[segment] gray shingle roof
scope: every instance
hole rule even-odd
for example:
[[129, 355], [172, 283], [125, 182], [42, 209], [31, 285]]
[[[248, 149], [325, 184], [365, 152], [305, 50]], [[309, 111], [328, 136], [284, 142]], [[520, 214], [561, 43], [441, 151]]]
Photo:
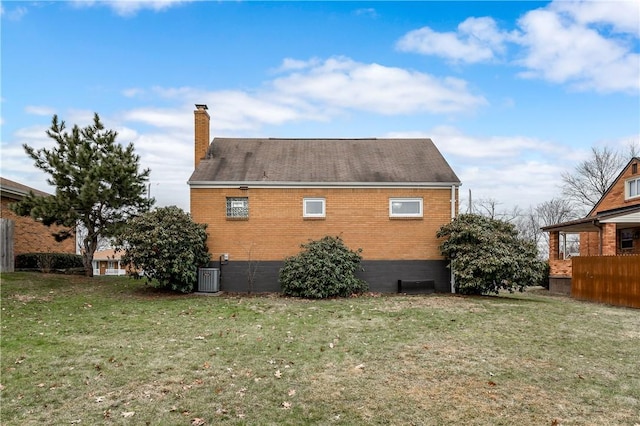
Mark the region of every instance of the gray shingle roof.
[[459, 179], [430, 139], [336, 139], [214, 138], [206, 158], [201, 161], [189, 180], [190, 184], [242, 183], [285, 184], [290, 183], [335, 184], [339, 183], [384, 184], [418, 183], [427, 184], [460, 184]]

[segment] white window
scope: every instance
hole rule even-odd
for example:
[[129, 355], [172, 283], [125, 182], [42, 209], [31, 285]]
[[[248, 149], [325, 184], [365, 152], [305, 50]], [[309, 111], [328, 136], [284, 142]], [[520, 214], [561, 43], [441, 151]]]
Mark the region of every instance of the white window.
[[634, 178], [636, 179], [626, 180], [625, 197], [626, 199], [638, 197], [640, 196], [640, 178]]
[[389, 217], [423, 217], [423, 198], [390, 198], [389, 201]]
[[227, 218], [248, 218], [249, 214], [248, 199], [247, 197], [237, 197], [233, 198], [226, 198], [226, 214]]
[[303, 217], [320, 218], [325, 217], [326, 213], [325, 209], [326, 203], [324, 198], [304, 198], [303, 203]]

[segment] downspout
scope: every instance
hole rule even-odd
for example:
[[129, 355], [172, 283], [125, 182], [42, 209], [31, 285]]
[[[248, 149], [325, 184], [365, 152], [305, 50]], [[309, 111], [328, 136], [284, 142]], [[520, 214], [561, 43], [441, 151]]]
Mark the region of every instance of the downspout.
[[[454, 183], [451, 187], [451, 220], [453, 221], [456, 217], [456, 186]], [[450, 275], [451, 293], [455, 295], [455, 280], [454, 271], [452, 266], [451, 264], [450, 271]]]

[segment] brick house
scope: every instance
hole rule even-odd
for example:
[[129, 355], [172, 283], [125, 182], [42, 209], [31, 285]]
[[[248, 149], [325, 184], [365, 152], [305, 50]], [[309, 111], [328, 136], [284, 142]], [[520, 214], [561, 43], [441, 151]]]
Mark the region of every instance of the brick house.
[[361, 277], [368, 282], [372, 292], [397, 292], [398, 280], [430, 280], [436, 291], [451, 291], [449, 269], [438, 248], [437, 230], [457, 215], [459, 179], [430, 139], [327, 139], [219, 138], [209, 139], [210, 118], [205, 105], [195, 105], [195, 169], [188, 182], [190, 189], [190, 212], [195, 222], [208, 224], [208, 246], [214, 260], [210, 266], [221, 267], [221, 290], [244, 293], [249, 290], [249, 273], [255, 272], [252, 291], [279, 291], [278, 274], [285, 258], [299, 253], [301, 244], [328, 235], [341, 237], [350, 249], [362, 248], [363, 266]]
[[602, 197], [589, 213], [584, 218], [544, 227], [543, 230], [549, 233], [550, 290], [570, 294], [572, 271], [571, 259], [563, 248], [566, 234], [579, 233], [580, 245], [579, 256], [608, 256], [630, 254], [640, 254], [640, 157], [634, 157], [626, 165]]
[[121, 259], [123, 252], [115, 249], [106, 249], [102, 250], [97, 250], [94, 254], [92, 263], [93, 267], [93, 276], [117, 276], [126, 275], [129, 269], [127, 265], [121, 262]]
[[[30, 192], [40, 196], [50, 196], [50, 194], [29, 187], [11, 180], [0, 177], [1, 210], [0, 215], [3, 221], [10, 221], [13, 225], [13, 256], [25, 253], [41, 252], [72, 253], [76, 252], [75, 238], [70, 238], [61, 242], [56, 242], [52, 234], [62, 228], [54, 226], [48, 227], [30, 217], [25, 217], [19, 216], [9, 209], [10, 204], [20, 201]], [[2, 253], [3, 258], [8, 253]]]

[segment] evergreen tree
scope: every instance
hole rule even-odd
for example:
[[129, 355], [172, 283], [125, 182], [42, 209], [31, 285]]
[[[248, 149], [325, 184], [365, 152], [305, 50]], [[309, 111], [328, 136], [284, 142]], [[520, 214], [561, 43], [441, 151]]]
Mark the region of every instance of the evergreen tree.
[[97, 113], [92, 124], [80, 129], [76, 124], [68, 133], [64, 121], [59, 121], [57, 115], [53, 116], [51, 128], [45, 133], [57, 143], [53, 148], [35, 149], [25, 144], [24, 149], [35, 162], [35, 166], [48, 174], [48, 184], [55, 186], [55, 195], [48, 197], [40, 197], [30, 193], [20, 202], [13, 205], [12, 209], [19, 215], [33, 217], [48, 226], [59, 225], [68, 229], [53, 234], [57, 241], [74, 236], [76, 226], [81, 225], [87, 230], [82, 240], [83, 261], [87, 277], [93, 275], [92, 260], [100, 237], [111, 237], [116, 235], [119, 229], [129, 218], [149, 209], [155, 200], [147, 198], [146, 185], [150, 173], [149, 169], [139, 171], [139, 157], [134, 152], [133, 144], [124, 147], [116, 142], [117, 131], [106, 130]]

